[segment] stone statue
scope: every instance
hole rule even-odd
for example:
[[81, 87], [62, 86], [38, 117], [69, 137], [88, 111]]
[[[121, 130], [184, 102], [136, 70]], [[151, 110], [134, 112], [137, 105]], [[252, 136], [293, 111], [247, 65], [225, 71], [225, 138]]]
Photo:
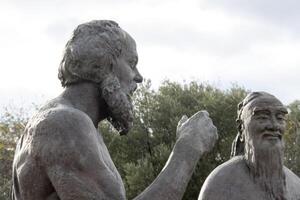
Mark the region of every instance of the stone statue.
[[[72, 37], [66, 45], [64, 56], [59, 69], [59, 78], [65, 89], [60, 96], [52, 100], [40, 109], [34, 117], [30, 119], [23, 134], [17, 144], [13, 165], [13, 176], [12, 199], [17, 200], [126, 200], [123, 182], [111, 158], [101, 135], [97, 130], [98, 123], [102, 120], [108, 119], [121, 135], [126, 134], [132, 126], [133, 116], [131, 97], [137, 86], [143, 79], [136, 67], [138, 60], [135, 42], [130, 35], [120, 28], [116, 22], [104, 20], [99, 20], [79, 25], [74, 32]], [[178, 139], [166, 165], [154, 182], [134, 199], [141, 200], [161, 200], [165, 199], [174, 200], [181, 199], [196, 164], [203, 153], [210, 151], [217, 138], [217, 131], [206, 111], [199, 111], [189, 119], [185, 116], [179, 121], [177, 131]]]
[[233, 144], [232, 153], [233, 158], [219, 166], [212, 172], [206, 180], [200, 192], [199, 200], [291, 200], [300, 200], [300, 179], [291, 171], [283, 165], [283, 155], [284, 147], [283, 136], [286, 126], [286, 118], [287, 110], [279, 100], [272, 95], [265, 92], [252, 92], [238, 105], [238, 116], [237, 120], [238, 130], [238, 134]]

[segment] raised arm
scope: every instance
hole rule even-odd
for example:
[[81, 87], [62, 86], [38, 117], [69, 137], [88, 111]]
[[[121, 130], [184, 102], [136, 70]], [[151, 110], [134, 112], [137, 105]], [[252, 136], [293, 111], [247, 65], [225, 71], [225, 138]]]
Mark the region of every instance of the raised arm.
[[211, 150], [215, 143], [218, 137], [216, 128], [213, 124], [206, 111], [199, 111], [190, 118], [189, 119], [184, 115], [179, 122], [177, 128], [177, 135], [178, 139], [168, 160], [165, 166], [161, 172], [151, 185], [143, 192], [134, 199], [135, 200], [181, 200], [187, 185], [191, 177], [195, 167], [200, 157], [205, 153]]

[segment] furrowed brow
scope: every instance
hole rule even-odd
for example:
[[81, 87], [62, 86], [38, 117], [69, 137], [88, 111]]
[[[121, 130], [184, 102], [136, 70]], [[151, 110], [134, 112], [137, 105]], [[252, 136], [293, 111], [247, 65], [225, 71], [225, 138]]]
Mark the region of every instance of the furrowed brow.
[[269, 114], [272, 112], [268, 109], [264, 108], [254, 108], [253, 113], [253, 115], [264, 114]]
[[284, 107], [280, 107], [280, 109], [279, 107], [277, 112], [285, 115], [288, 114], [288, 110]]

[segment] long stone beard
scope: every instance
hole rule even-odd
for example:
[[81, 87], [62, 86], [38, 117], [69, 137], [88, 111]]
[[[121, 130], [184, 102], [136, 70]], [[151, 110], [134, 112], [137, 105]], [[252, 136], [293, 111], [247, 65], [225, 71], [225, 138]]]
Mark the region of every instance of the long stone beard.
[[268, 199], [271, 200], [287, 200], [286, 184], [285, 175], [283, 169], [283, 156], [284, 146], [283, 142], [279, 145], [272, 145], [274, 146], [268, 145], [253, 144], [247, 143], [245, 145], [245, 159], [250, 169], [250, 173], [254, 179], [255, 183], [259, 184], [261, 188], [265, 191]]
[[101, 87], [102, 98], [104, 99], [108, 107], [108, 113], [109, 117], [107, 119], [114, 127], [119, 133], [120, 135], [124, 135], [128, 133], [128, 131], [132, 128], [133, 124], [133, 108], [131, 100], [129, 96], [124, 93], [121, 89], [120, 84], [117, 78], [115, 77], [109, 76], [111, 77], [108, 77], [102, 82]]

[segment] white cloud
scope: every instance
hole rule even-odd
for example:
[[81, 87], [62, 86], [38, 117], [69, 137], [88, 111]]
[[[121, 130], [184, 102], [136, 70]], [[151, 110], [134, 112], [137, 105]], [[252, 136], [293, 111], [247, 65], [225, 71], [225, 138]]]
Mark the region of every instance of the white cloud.
[[219, 84], [223, 88], [228, 88], [233, 82], [252, 90], [266, 90], [274, 94], [287, 103], [300, 98], [299, 69], [300, 59], [297, 55], [300, 49], [299, 27], [298, 23], [300, 3], [291, 0], [285, 1], [241, 1], [207, 0], [203, 1], [191, 0], [168, 0], [164, 1], [130, 0], [125, 1], [115, 0], [106, 1], [90, 0], [85, 1], [57, 0], [50, 1], [32, 0], [25, 1], [17, 0], [5, 0], [0, 2], [0, 36], [1, 72], [6, 75], [0, 78], [0, 93], [6, 97], [0, 101], [7, 103], [4, 99], [17, 98], [18, 94], [12, 91], [25, 91], [29, 94], [41, 94], [51, 97], [56, 95], [62, 90], [57, 77], [57, 70], [62, 54], [63, 49], [73, 29], [80, 23], [95, 19], [111, 19], [116, 21], [136, 39], [140, 58], [138, 67], [144, 76], [151, 79], [156, 86], [165, 78], [179, 81], [195, 79]]

